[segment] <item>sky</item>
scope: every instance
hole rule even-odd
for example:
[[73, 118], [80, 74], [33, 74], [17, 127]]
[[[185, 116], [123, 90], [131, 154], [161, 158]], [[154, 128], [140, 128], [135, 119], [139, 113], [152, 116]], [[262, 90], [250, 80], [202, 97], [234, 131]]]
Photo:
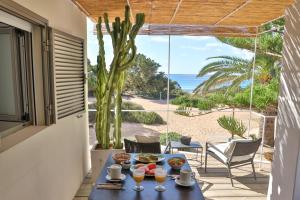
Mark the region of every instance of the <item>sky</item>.
[[[254, 54], [246, 50], [242, 50], [225, 44], [219, 41], [215, 37], [205, 36], [171, 36], [170, 41], [171, 41], [170, 56], [170, 74], [197, 74], [204, 65], [208, 63], [207, 58], [217, 56], [235, 56], [250, 59]], [[158, 63], [162, 66], [158, 71], [168, 72], [168, 36], [158, 36], [138, 35], [136, 39], [137, 52], [145, 55]], [[98, 52], [98, 43], [96, 35], [94, 33], [94, 28], [95, 24], [90, 20], [88, 18], [87, 26], [88, 36], [87, 40], [88, 48], [87, 56], [91, 61], [92, 64], [96, 64]], [[105, 34], [104, 39], [107, 65], [111, 62], [113, 56], [110, 36], [106, 35]]]

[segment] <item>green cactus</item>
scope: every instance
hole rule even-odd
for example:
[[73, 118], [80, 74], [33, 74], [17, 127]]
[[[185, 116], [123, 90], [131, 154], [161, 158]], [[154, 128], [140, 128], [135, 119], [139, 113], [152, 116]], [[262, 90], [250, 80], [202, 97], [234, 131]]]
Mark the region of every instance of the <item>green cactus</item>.
[[97, 36], [99, 44], [99, 53], [97, 61], [98, 62], [97, 67], [98, 71], [97, 76], [97, 80], [96, 97], [97, 101], [96, 106], [97, 111], [96, 116], [96, 135], [98, 142], [103, 149], [108, 149], [111, 141], [109, 135], [110, 131], [111, 113], [111, 107], [112, 99], [115, 98], [115, 121], [114, 142], [115, 148], [121, 148], [121, 110], [120, 105], [122, 101], [121, 94], [125, 77], [125, 71], [130, 67], [136, 56], [135, 38], [139, 30], [144, 25], [145, 15], [139, 12], [136, 16], [136, 21], [134, 25], [130, 22], [130, 10], [129, 6], [125, 6], [125, 19], [121, 22], [121, 18], [117, 17], [110, 28], [110, 26], [107, 13], [104, 14], [104, 22], [106, 27], [107, 33], [111, 36], [114, 56], [109, 68], [108, 70], [106, 67], [104, 45], [102, 29], [102, 19], [100, 16], [97, 25]]

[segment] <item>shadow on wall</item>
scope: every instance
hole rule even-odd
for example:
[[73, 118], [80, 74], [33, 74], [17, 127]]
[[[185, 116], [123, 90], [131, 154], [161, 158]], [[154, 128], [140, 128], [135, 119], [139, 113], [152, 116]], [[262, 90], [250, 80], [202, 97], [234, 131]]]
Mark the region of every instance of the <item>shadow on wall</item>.
[[279, 107], [275, 147], [274, 160], [272, 164], [272, 176], [273, 182], [270, 184], [272, 188], [270, 188], [271, 193], [271, 199], [293, 199], [293, 196], [297, 163], [299, 149], [300, 133], [300, 86], [300, 31], [299, 33], [300, 25], [300, 1], [298, 1], [286, 11], [286, 30], [284, 38], [283, 63], [283, 68], [281, 76], [281, 87], [279, 101], [278, 103]]

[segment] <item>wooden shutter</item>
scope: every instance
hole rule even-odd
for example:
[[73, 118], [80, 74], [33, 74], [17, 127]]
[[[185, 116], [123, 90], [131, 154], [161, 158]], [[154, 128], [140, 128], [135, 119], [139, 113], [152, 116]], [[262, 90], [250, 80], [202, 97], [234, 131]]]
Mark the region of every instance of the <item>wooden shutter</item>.
[[85, 82], [84, 63], [84, 40], [67, 34], [59, 31], [54, 30], [52, 35], [53, 59], [55, 86], [55, 92], [56, 112], [57, 120], [68, 116], [85, 110], [85, 95], [84, 86]]

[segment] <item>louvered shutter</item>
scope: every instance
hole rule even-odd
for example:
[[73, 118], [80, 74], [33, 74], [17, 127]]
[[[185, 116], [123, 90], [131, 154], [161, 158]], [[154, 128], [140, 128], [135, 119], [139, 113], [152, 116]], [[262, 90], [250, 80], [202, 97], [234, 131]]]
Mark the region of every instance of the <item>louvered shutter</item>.
[[55, 98], [56, 106], [56, 113], [57, 119], [60, 119], [66, 117], [75, 113], [81, 112], [85, 110], [85, 95], [84, 86], [85, 82], [84, 63], [84, 40], [58, 31], [53, 30], [52, 38], [54, 75], [55, 82], [55, 86], [56, 100]]

